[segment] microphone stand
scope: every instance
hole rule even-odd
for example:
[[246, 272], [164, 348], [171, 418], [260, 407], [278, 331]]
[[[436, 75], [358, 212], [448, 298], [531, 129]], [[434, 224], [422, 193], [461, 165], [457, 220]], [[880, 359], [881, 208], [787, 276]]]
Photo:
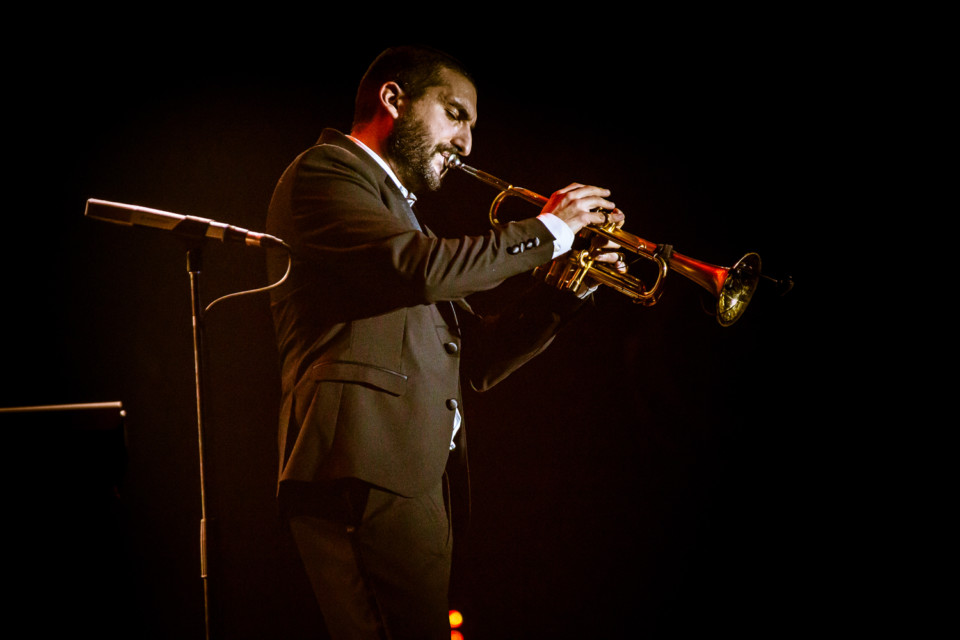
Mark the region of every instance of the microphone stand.
[[206, 497], [204, 421], [204, 369], [203, 312], [200, 289], [200, 274], [202, 270], [202, 238], [188, 241], [186, 262], [190, 285], [192, 318], [198, 441], [201, 515], [200, 526], [200, 562], [204, 599], [204, 617], [205, 637], [209, 640], [211, 636], [211, 601], [208, 556], [208, 523]]
[[[182, 239], [187, 247], [186, 264], [190, 282], [199, 458], [200, 494], [201, 509], [200, 546], [201, 578], [203, 582], [205, 638], [211, 639], [211, 597], [208, 546], [210, 535], [206, 495], [204, 421], [205, 410], [203, 325], [205, 312], [201, 302], [200, 275], [202, 268], [202, 248], [206, 239], [211, 238], [226, 242], [238, 242], [263, 248], [282, 248], [292, 255], [292, 248], [280, 239], [270, 235], [251, 231], [207, 219], [181, 215], [134, 205], [94, 199], [88, 199], [85, 213], [88, 217], [127, 226], [141, 226], [170, 231]], [[287, 274], [279, 281], [261, 289], [231, 294], [219, 299], [266, 290], [280, 285], [290, 273], [292, 258], [288, 263]]]
[[[201, 513], [200, 530], [200, 559], [201, 579], [203, 583], [205, 639], [210, 640], [213, 626], [211, 587], [210, 583], [209, 542], [211, 538], [211, 520], [208, 514], [206, 495], [206, 486], [204, 422], [205, 411], [204, 324], [204, 309], [201, 296], [200, 275], [203, 266], [202, 247], [209, 234], [209, 221], [202, 219], [186, 219], [178, 224], [175, 230], [187, 243], [186, 263], [190, 284], [196, 399]], [[272, 243], [268, 246], [281, 246], [289, 251], [289, 246], [273, 236], [263, 236]]]

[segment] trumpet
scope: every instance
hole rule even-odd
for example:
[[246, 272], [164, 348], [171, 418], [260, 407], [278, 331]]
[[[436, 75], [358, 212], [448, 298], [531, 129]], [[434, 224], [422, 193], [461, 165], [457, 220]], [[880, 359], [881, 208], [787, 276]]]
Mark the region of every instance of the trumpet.
[[[761, 275], [761, 259], [757, 253], [747, 253], [731, 267], [720, 267], [691, 258], [673, 250], [672, 246], [653, 243], [623, 230], [608, 219], [603, 223], [584, 227], [580, 235], [589, 240], [589, 247], [571, 251], [548, 264], [535, 268], [534, 275], [561, 290], [579, 291], [586, 279], [610, 287], [640, 304], [653, 305], [659, 300], [667, 273], [672, 270], [701, 286], [717, 299], [716, 318], [720, 325], [726, 327], [733, 324], [741, 317], [755, 292]], [[527, 189], [515, 186], [487, 173], [465, 164], [457, 155], [451, 154], [445, 160], [444, 173], [452, 168], [456, 168], [500, 190], [492, 203], [488, 214], [491, 225], [497, 228], [504, 226], [497, 217], [499, 207], [508, 197], [517, 197], [542, 208], [547, 202], [547, 198]], [[635, 275], [621, 272], [596, 259], [608, 242], [613, 242], [623, 250], [653, 262], [656, 268], [656, 279], [649, 285]]]

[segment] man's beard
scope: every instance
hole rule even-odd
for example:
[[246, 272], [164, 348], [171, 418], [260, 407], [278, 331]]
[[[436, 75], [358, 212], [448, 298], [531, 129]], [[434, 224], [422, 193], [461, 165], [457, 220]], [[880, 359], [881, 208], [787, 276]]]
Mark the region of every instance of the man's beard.
[[422, 121], [414, 118], [407, 112], [395, 121], [393, 129], [387, 139], [386, 151], [402, 184], [413, 192], [426, 188], [431, 191], [437, 191], [441, 185], [441, 177], [433, 170], [432, 161], [436, 154], [444, 150], [440, 145], [432, 145], [426, 127]]

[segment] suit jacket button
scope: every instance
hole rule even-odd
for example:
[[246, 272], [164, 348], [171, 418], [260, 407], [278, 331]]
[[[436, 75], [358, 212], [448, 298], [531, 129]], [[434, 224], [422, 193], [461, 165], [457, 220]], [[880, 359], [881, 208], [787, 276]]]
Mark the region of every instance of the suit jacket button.
[[458, 347], [457, 343], [453, 342], [449, 342], [444, 344], [444, 348], [447, 353], [452, 355], [458, 353]]
[[451, 398], [446, 401], [446, 405], [449, 410], [456, 410], [458, 407], [458, 401], [455, 399]]
[[515, 255], [519, 253], [523, 250], [521, 245], [513, 245], [507, 248], [507, 250], [510, 255]]

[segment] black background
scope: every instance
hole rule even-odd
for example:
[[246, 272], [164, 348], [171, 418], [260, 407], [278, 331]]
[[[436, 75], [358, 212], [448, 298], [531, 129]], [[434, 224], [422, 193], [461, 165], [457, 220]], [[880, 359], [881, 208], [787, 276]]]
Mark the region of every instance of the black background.
[[[142, 638], [202, 638], [204, 605], [199, 556], [200, 495], [189, 290], [184, 247], [174, 235], [84, 218], [88, 197], [129, 203], [261, 230], [273, 186], [287, 164], [328, 126], [348, 130], [356, 82], [374, 56], [392, 43], [426, 42], [459, 56], [478, 77], [479, 115], [471, 164], [544, 194], [573, 181], [604, 185], [628, 217], [627, 230], [701, 260], [727, 266], [749, 250], [761, 253], [766, 273], [792, 274], [798, 286], [785, 298], [763, 288], [740, 323], [724, 329], [701, 310], [701, 290], [673, 274], [659, 305], [641, 308], [609, 290], [541, 357], [487, 394], [466, 397], [474, 498], [470, 530], [458, 542], [451, 604], [465, 613], [465, 638], [684, 636], [713, 630], [760, 637], [812, 631], [851, 606], [846, 587], [859, 569], [846, 548], [840, 450], [845, 410], [823, 366], [825, 313], [813, 276], [828, 202], [822, 190], [835, 156], [840, 75], [834, 32], [796, 16], [763, 16], [751, 26], [735, 15], [666, 21], [615, 14], [564, 16], [552, 23], [438, 14], [440, 27], [406, 35], [365, 30], [358, 20], [245, 20], [243, 30], [175, 18], [119, 27], [89, 20], [66, 35], [40, 37], [7, 82], [11, 99], [8, 193], [2, 407], [122, 400], [127, 410], [126, 468], [103, 535], [88, 535], [99, 513], [50, 509], [9, 520], [31, 543], [10, 574], [24, 599], [20, 614], [39, 630], [61, 626]], [[211, 586], [215, 634], [227, 638], [308, 638], [320, 633], [319, 616], [292, 548], [275, 518], [277, 364], [265, 294], [220, 302], [207, 316], [207, 502], [213, 520]], [[421, 195], [422, 209], [436, 229], [456, 234], [482, 230], [493, 190], [462, 175], [450, 175], [441, 193]], [[10, 445], [13, 492], [44, 505], [58, 490], [47, 452], [57, 446], [55, 429], [38, 429]], [[267, 285], [259, 250], [211, 243], [204, 248], [203, 299]]]

